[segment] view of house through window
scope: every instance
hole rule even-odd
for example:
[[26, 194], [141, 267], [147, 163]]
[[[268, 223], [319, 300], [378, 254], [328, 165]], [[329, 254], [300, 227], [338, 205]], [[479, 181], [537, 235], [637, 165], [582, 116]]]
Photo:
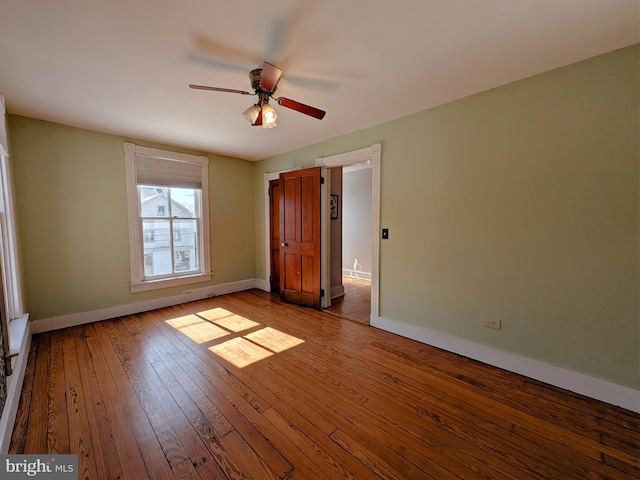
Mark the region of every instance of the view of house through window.
[[144, 279], [148, 280], [198, 271], [199, 247], [198, 243], [199, 235], [200, 189], [138, 185], [143, 238], [144, 270]]

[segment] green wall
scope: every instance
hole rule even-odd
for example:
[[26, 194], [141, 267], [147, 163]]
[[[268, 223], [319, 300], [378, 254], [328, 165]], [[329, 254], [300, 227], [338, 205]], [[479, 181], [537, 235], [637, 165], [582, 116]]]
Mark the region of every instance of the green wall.
[[[212, 267], [213, 281], [190, 287], [194, 288], [253, 278], [265, 278], [263, 173], [313, 164], [315, 159], [382, 142], [381, 225], [390, 229], [390, 240], [381, 242], [380, 315], [386, 319], [416, 325], [633, 388], [640, 389], [640, 298], [639, 49], [636, 45], [466, 98], [401, 119], [255, 163], [209, 153]], [[170, 147], [9, 115], [9, 133], [26, 306], [34, 320], [143, 301], [182, 293], [185, 287], [133, 294], [129, 291], [129, 258], [123, 141], [182, 151]], [[503, 320], [501, 332], [480, 327], [483, 314]]]
[[26, 310], [34, 320], [122, 305], [181, 293], [190, 289], [255, 278], [254, 231], [253, 164], [247, 161], [211, 154], [209, 168], [211, 232], [212, 281], [157, 291], [130, 294], [130, 282], [125, 166], [123, 142], [128, 141], [143, 145], [195, 154], [201, 153], [119, 137], [22, 117], [9, 115], [9, 131], [20, 250], [23, 270]]
[[[261, 161], [254, 172], [257, 277], [265, 279], [263, 174], [299, 165], [312, 166], [315, 159], [382, 142], [381, 195], [381, 226], [390, 228], [390, 240], [380, 242], [380, 316], [429, 329], [630, 387], [640, 389], [639, 240], [639, 49], [636, 45], [466, 98], [401, 119]], [[481, 327], [482, 315], [502, 319], [503, 328], [499, 332]]]

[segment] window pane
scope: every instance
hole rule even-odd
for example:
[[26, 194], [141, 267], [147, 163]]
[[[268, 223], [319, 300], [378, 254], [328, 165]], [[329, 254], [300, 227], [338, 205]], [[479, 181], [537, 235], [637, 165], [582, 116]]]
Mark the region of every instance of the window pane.
[[172, 249], [170, 231], [170, 220], [143, 220], [143, 240], [144, 244], [143, 248], [145, 277], [161, 275], [172, 273]]
[[174, 251], [174, 267], [176, 272], [193, 271], [198, 270], [198, 241], [197, 220], [173, 220], [173, 227]]
[[197, 190], [190, 188], [171, 188], [171, 210], [172, 208], [171, 216], [174, 218], [196, 218], [196, 200]]
[[141, 216], [144, 218], [162, 217], [167, 218], [169, 217], [168, 191], [169, 189], [165, 187], [139, 186], [140, 208]]

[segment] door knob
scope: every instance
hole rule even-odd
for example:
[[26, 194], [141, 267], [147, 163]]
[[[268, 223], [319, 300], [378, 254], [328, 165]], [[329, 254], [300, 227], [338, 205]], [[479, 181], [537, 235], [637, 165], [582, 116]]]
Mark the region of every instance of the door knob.
[[281, 245], [282, 247], [286, 247], [287, 245], [287, 243], [286, 242], [282, 242]]

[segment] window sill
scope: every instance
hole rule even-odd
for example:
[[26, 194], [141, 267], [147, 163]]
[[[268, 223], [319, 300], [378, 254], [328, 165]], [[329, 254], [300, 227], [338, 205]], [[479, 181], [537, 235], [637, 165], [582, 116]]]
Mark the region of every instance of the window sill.
[[27, 313], [19, 318], [8, 321], [8, 332], [10, 351], [11, 354], [16, 353], [22, 353], [23, 348], [28, 330], [29, 322], [28, 324], [29, 314]]
[[212, 277], [211, 273], [204, 273], [206, 274], [201, 274], [176, 278], [166, 279], [137, 283], [133, 283], [130, 285], [131, 293], [136, 293], [146, 291], [168, 288], [202, 282], [210, 281]]

